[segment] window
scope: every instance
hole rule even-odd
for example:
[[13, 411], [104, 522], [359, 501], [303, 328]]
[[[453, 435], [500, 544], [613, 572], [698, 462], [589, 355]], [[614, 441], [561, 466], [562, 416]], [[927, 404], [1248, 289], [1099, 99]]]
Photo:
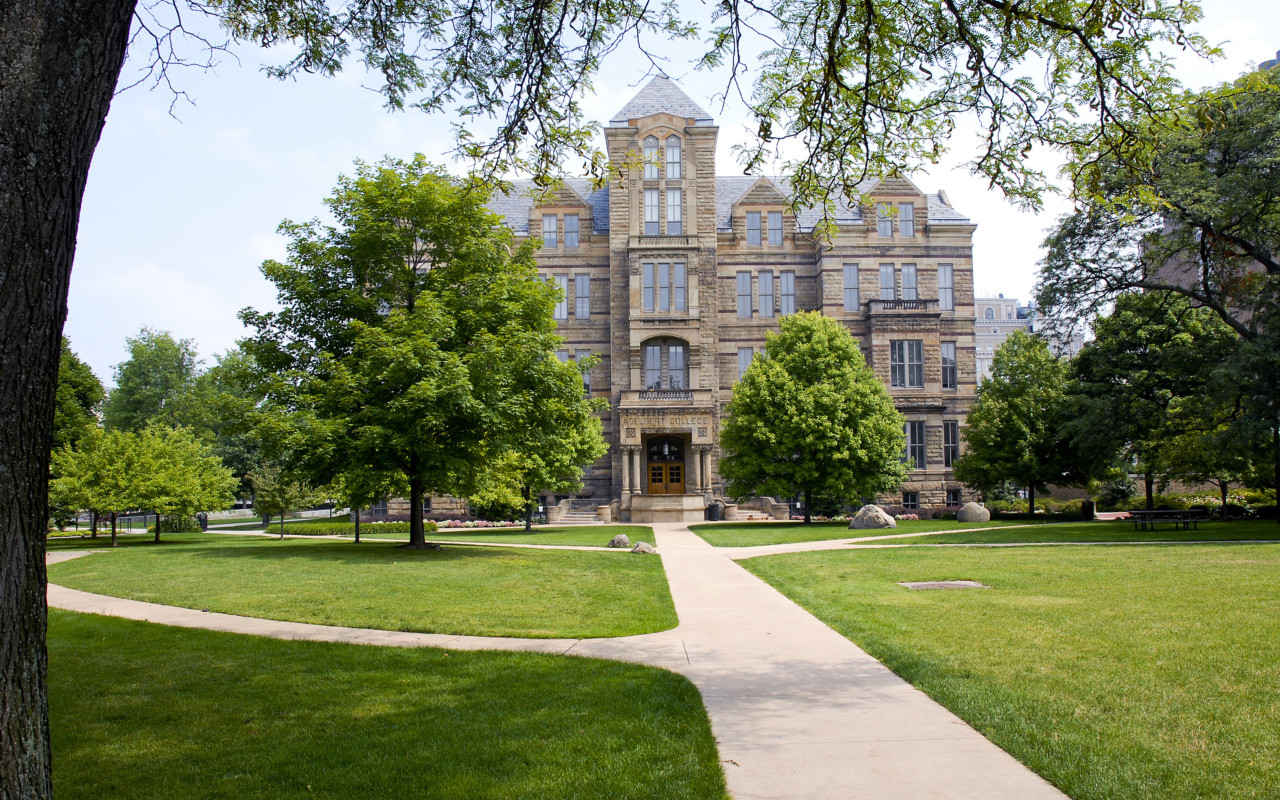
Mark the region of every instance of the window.
[[914, 510], [919, 508], [919, 492], [902, 492], [902, 505], [904, 509]]
[[567, 305], [567, 287], [568, 281], [567, 276], [554, 276], [552, 279], [560, 290], [561, 295], [554, 310], [553, 317], [557, 320], [564, 320], [568, 318]]
[[564, 220], [564, 246], [567, 248], [575, 248], [579, 247], [579, 215], [575, 214], [566, 214]]
[[658, 311], [669, 311], [671, 307], [670, 303], [671, 297], [671, 285], [670, 264], [666, 263], [658, 263], [657, 268], [658, 296]]
[[666, 141], [666, 177], [669, 179], [679, 179], [682, 177], [681, 170], [681, 142], [679, 138], [675, 136], [669, 136]]
[[654, 390], [661, 388], [662, 368], [661, 362], [662, 358], [662, 347], [658, 345], [647, 345], [644, 349], [645, 389]]
[[737, 316], [740, 318], [751, 318], [752, 314], [751, 279], [750, 272], [737, 272]]
[[892, 206], [888, 203], [879, 203], [877, 206], [877, 229], [879, 237], [892, 237], [893, 233]]
[[880, 300], [896, 300], [895, 279], [895, 269], [893, 264], [880, 264]]
[[[591, 387], [590, 384], [590, 370], [584, 370], [581, 372], [584, 386], [584, 392], [586, 396], [590, 396]], [[575, 361], [579, 363], [590, 357], [592, 351], [583, 349], [575, 351]]]
[[686, 268], [684, 263], [676, 263], [672, 265], [674, 277], [674, 310], [682, 312], [687, 310], [687, 301]]
[[994, 319], [994, 312], [992, 308], [989, 307], [984, 310], [984, 318], [989, 320]]
[[[959, 442], [958, 421], [943, 421], [944, 443], [943, 451], [944, 463], [944, 467], [951, 468], [959, 456]], [[957, 495], [959, 495], [959, 490], [955, 490]], [[950, 506], [950, 499], [948, 503]]]
[[925, 468], [925, 423], [921, 421], [908, 421], [903, 428], [907, 439], [907, 463], [914, 469], [920, 470]]
[[745, 374], [753, 359], [753, 348], [749, 347], [738, 347], [738, 378], [741, 379]]
[[795, 289], [795, 272], [789, 270], [780, 272], [780, 280], [781, 298], [780, 313], [784, 315], [794, 314], [796, 310]]
[[683, 231], [682, 222], [683, 217], [682, 190], [678, 188], [669, 188], [667, 192], [667, 235], [682, 235]]
[[857, 264], [843, 264], [843, 283], [844, 311], [853, 312], [858, 310], [860, 306], [859, 287], [859, 273]]
[[958, 489], [946, 489], [946, 505], [949, 507], [958, 507], [962, 505], [962, 490]]
[[569, 351], [562, 349], [556, 351], [556, 358], [562, 363], [566, 363], [569, 359]]
[[899, 215], [899, 231], [902, 237], [914, 237], [914, 203], [900, 203], [898, 207]]
[[891, 340], [890, 345], [890, 357], [891, 387], [923, 388], [923, 351], [922, 340]]
[[557, 215], [548, 215], [544, 214], [542, 217], [542, 235], [544, 247], [549, 248], [557, 248], [557, 225], [558, 219]]
[[656, 180], [660, 178], [659, 154], [659, 143], [656, 137], [650, 136], [645, 139], [643, 144], [644, 178], [647, 180]]
[[773, 274], [772, 270], [761, 270], [758, 277], [759, 283], [759, 313], [761, 318], [772, 318], [774, 315], [774, 297]]
[[751, 211], [746, 213], [746, 217], [747, 245], [759, 245], [762, 243], [761, 236], [761, 212], [757, 211]]
[[668, 385], [670, 389], [686, 389], [685, 370], [685, 359], [686, 347], [682, 345], [668, 345]]
[[575, 319], [584, 320], [589, 319], [590, 315], [590, 278], [588, 274], [579, 274], [575, 276]]
[[770, 211], [768, 214], [768, 240], [770, 245], [779, 246], [783, 244], [783, 215], [781, 211]]
[[915, 264], [903, 264], [901, 269], [902, 281], [902, 300], [915, 300], [919, 299], [917, 277], [917, 270]]
[[942, 342], [940, 346], [941, 354], [941, 375], [942, 389], [957, 389], [958, 378], [956, 358], [956, 342]]
[[955, 310], [954, 278], [953, 264], [940, 264], [938, 268], [939, 306], [941, 310]]
[[655, 311], [655, 264], [647, 263], [642, 266], [643, 280], [642, 294], [643, 296], [643, 310], [648, 312]]
[[659, 220], [659, 189], [644, 189], [644, 235], [650, 236], [660, 235]]

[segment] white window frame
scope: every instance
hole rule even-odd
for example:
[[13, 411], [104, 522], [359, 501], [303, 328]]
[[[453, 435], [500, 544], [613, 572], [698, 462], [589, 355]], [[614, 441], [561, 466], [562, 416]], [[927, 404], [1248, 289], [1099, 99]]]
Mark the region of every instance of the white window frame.
[[580, 320], [586, 320], [590, 318], [590, 275], [585, 273], [580, 273], [574, 276], [575, 288], [575, 305], [574, 318]]
[[543, 214], [541, 223], [542, 227], [542, 231], [543, 247], [550, 249], [554, 249], [558, 247], [558, 238], [557, 234], [558, 216], [554, 214]]
[[679, 344], [668, 344], [667, 349], [668, 362], [667, 367], [667, 388], [674, 390], [682, 390], [687, 388], [687, 345]]
[[941, 370], [942, 389], [958, 389], [957, 342], [940, 342]]
[[672, 264], [673, 273], [674, 311], [681, 312], [687, 311], [687, 275], [685, 262], [676, 262]]
[[762, 244], [761, 217], [761, 211], [748, 211], [746, 214], [746, 244], [750, 246], [758, 246]]
[[[582, 376], [584, 387], [584, 394], [589, 397], [591, 392], [590, 377], [590, 370], [579, 370]], [[584, 359], [589, 358], [592, 352], [588, 349], [575, 350], [574, 358], [575, 362], [580, 364]]]
[[760, 318], [774, 318], [774, 283], [772, 270], [759, 270], [758, 275], [758, 292], [759, 314]]
[[754, 357], [754, 349], [751, 347], [738, 347], [738, 379], [741, 380], [751, 363]]
[[655, 267], [654, 263], [644, 263], [642, 266], [642, 309], [646, 312], [651, 312], [656, 310], [656, 290]]
[[859, 264], [845, 263], [843, 267], [843, 291], [844, 311], [849, 312], [857, 312], [860, 308]]
[[892, 204], [888, 203], [877, 203], [877, 231], [879, 237], [886, 238], [891, 238], [893, 234]]
[[768, 243], [772, 246], [781, 246], [783, 243], [783, 213], [780, 211], [769, 211], [767, 216], [768, 232]]
[[890, 263], [882, 263], [879, 268], [880, 280], [880, 300], [889, 301], [897, 300], [896, 275], [896, 269], [894, 264]]
[[644, 180], [658, 180], [661, 176], [660, 172], [661, 168], [659, 162], [659, 142], [657, 138], [651, 135], [645, 138], [643, 145], [644, 175]]
[[925, 470], [927, 465], [926, 456], [926, 429], [925, 422], [920, 420], [908, 420], [904, 426], [904, 433], [907, 439], [907, 461], [913, 470]]
[[953, 264], [939, 264], [938, 269], [939, 304], [940, 310], [955, 310], [954, 268]]
[[891, 388], [923, 388], [923, 340], [890, 340], [890, 358]]
[[576, 248], [580, 246], [579, 214], [566, 214], [564, 218], [564, 248]]
[[553, 281], [561, 291], [560, 297], [554, 309], [553, 316], [555, 320], [568, 320], [568, 277], [563, 275], [552, 276]]
[[669, 262], [661, 262], [656, 265], [657, 269], [657, 310], [661, 312], [668, 312], [671, 308], [671, 271]]
[[737, 316], [741, 319], [750, 319], [752, 315], [752, 300], [751, 273], [747, 271], [739, 271], [736, 275], [737, 305]]
[[902, 284], [901, 295], [903, 300], [919, 300], [918, 281], [918, 272], [916, 264], [910, 263], [901, 265], [901, 280]]
[[646, 344], [644, 348], [644, 389], [649, 390], [657, 390], [662, 388], [662, 344]]
[[784, 270], [780, 272], [780, 314], [784, 316], [795, 313], [796, 309], [795, 270]]
[[681, 141], [679, 137], [673, 135], [666, 138], [666, 177], [670, 180], [682, 179], [682, 168]]
[[950, 420], [944, 420], [943, 425], [944, 436], [943, 449], [944, 467], [949, 468], [953, 466], [959, 455], [959, 425], [958, 421]]
[[648, 189], [644, 190], [644, 235], [649, 236], [660, 235], [660, 190], [656, 188]]
[[910, 202], [904, 202], [898, 204], [898, 226], [901, 237], [914, 237], [915, 233], [914, 214], [914, 203]]
[[667, 234], [675, 236], [683, 235], [683, 207], [682, 188], [669, 188], [666, 190], [667, 196]]

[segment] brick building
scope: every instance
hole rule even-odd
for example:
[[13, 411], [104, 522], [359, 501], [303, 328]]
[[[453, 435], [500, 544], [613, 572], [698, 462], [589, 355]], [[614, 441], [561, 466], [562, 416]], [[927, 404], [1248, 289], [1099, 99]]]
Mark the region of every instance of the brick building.
[[538, 205], [522, 183], [491, 203], [518, 235], [542, 238], [539, 268], [566, 291], [556, 313], [568, 360], [594, 354], [602, 359], [587, 377], [588, 391], [611, 401], [604, 427], [611, 451], [584, 476], [584, 496], [601, 505], [614, 501], [623, 520], [701, 519], [706, 504], [724, 492], [718, 473], [717, 433], [733, 386], [783, 314], [813, 309], [844, 322], [907, 419], [908, 454], [915, 468], [900, 495], [879, 498], [887, 505], [926, 508], [957, 504], [963, 495], [950, 470], [976, 387], [972, 245], [973, 224], [952, 206], [945, 193], [926, 194], [906, 179], [880, 180], [863, 188], [874, 202], [867, 210], [840, 205], [831, 238], [814, 238], [820, 210], [789, 211], [786, 178], [715, 176], [717, 129], [712, 118], [669, 79], [653, 78], [610, 122], [604, 131], [609, 159], [626, 167], [623, 179], [601, 189], [572, 178]]

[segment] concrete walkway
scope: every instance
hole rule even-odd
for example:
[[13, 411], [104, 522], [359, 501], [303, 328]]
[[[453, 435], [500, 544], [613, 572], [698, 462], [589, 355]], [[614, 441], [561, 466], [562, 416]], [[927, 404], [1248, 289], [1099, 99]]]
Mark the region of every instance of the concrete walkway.
[[49, 585], [50, 606], [169, 624], [281, 637], [402, 646], [532, 650], [633, 661], [667, 668], [689, 677], [700, 690], [712, 722], [731, 793], [737, 800], [920, 800], [1065, 800], [1063, 794], [840, 635], [679, 524], [654, 526], [680, 624], [672, 631], [625, 638], [577, 640], [497, 639], [351, 629], [260, 620], [109, 598]]

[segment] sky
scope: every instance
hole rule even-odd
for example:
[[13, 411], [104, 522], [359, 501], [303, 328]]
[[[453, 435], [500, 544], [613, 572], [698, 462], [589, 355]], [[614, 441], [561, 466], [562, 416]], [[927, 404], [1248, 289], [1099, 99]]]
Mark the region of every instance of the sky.
[[[324, 217], [323, 202], [341, 173], [350, 173], [354, 160], [376, 161], [387, 155], [406, 159], [419, 151], [435, 162], [449, 164], [452, 143], [448, 119], [415, 111], [389, 112], [357, 68], [330, 78], [311, 76], [282, 82], [265, 76], [259, 67], [281, 57], [239, 47], [212, 71], [180, 70], [172, 80], [191, 99], [176, 102], [168, 89], [131, 88], [114, 98], [89, 176], [82, 211], [65, 328], [74, 349], [107, 385], [113, 384], [113, 368], [127, 357], [125, 339], [146, 326], [193, 340], [207, 365], [248, 333], [236, 316], [241, 308], [273, 309], [275, 289], [259, 272], [262, 261], [285, 257], [285, 240], [275, 232], [281, 221]], [[971, 150], [971, 139], [957, 133], [951, 157], [927, 173], [910, 176], [926, 192], [945, 190], [954, 205], [978, 224], [974, 239], [975, 288], [980, 296], [998, 294], [1030, 300], [1045, 231], [1070, 205], [1052, 197], [1039, 214], [1022, 212], [958, 165]], [[1269, 0], [1206, 0], [1200, 32], [1225, 49], [1225, 58], [1213, 63], [1190, 57], [1178, 60], [1179, 78], [1194, 89], [1227, 81], [1280, 51], [1280, 17]], [[662, 68], [715, 117], [719, 126], [718, 174], [742, 174], [731, 145], [746, 140], [745, 109], [732, 98], [722, 103], [723, 75], [702, 73], [673, 56]], [[622, 51], [611, 59], [596, 82], [596, 94], [583, 102], [588, 115], [603, 124], [642, 86], [651, 65]], [[1045, 153], [1042, 166], [1052, 172], [1057, 164]], [[135, 67], [126, 63], [125, 81]]]

